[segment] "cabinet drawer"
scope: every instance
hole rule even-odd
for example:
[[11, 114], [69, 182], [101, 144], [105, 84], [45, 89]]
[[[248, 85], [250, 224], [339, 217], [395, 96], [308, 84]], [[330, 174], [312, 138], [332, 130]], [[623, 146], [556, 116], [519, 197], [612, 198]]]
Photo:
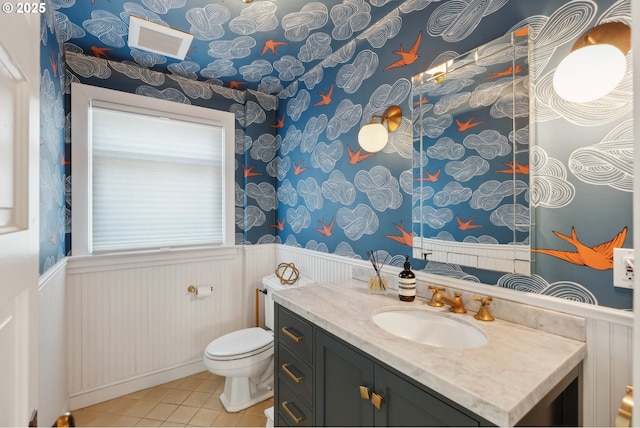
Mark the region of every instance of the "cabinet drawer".
[[286, 382], [279, 382], [278, 400], [277, 407], [280, 418], [280, 425], [297, 426], [313, 426], [313, 412], [288, 386]]
[[289, 347], [290, 350], [307, 364], [312, 365], [313, 333], [313, 328], [311, 324], [287, 310], [279, 306], [278, 317], [278, 328], [276, 332], [278, 342]]
[[279, 363], [278, 372], [280, 379], [287, 383], [294, 393], [302, 398], [308, 404], [312, 403], [313, 378], [312, 369], [285, 347], [279, 347]]

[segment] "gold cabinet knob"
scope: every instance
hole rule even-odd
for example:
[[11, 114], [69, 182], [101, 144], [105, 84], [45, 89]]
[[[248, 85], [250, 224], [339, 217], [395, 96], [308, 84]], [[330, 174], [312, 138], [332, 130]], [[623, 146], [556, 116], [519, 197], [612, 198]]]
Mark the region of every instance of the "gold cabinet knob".
[[372, 395], [371, 401], [372, 403], [376, 408], [376, 409], [380, 410], [382, 405], [383, 399], [382, 395], [378, 394], [374, 392]]
[[369, 388], [361, 385], [360, 387], [359, 385], [360, 394], [361, 398], [365, 400], [369, 400], [371, 396], [371, 392]]

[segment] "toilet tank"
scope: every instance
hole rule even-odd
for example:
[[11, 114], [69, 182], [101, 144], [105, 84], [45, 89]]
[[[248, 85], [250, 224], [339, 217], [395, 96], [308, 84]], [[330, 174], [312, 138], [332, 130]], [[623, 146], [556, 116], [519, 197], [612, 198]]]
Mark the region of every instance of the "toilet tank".
[[297, 281], [293, 285], [282, 284], [279, 278], [274, 273], [268, 276], [262, 278], [262, 283], [266, 290], [265, 303], [264, 305], [265, 309], [265, 324], [268, 329], [273, 330], [274, 326], [274, 306], [273, 293], [279, 290], [285, 290], [285, 289], [303, 286], [316, 283], [314, 281], [302, 275], [300, 275]]

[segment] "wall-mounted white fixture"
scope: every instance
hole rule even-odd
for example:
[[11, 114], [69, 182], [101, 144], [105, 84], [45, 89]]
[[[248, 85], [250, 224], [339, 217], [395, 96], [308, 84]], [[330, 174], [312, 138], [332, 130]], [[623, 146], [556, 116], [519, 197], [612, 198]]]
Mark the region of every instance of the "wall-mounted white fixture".
[[135, 48], [182, 60], [184, 60], [194, 36], [188, 33], [132, 16], [130, 16], [129, 27], [128, 44], [130, 48]]
[[615, 287], [628, 288], [633, 288], [635, 264], [634, 255], [634, 250], [627, 248], [613, 248], [613, 284]]
[[[402, 112], [399, 106], [393, 105], [386, 109], [382, 115], [373, 115], [369, 123], [365, 124], [360, 130], [358, 134], [358, 141], [360, 146], [365, 150], [369, 152], [378, 152], [387, 144], [389, 132], [395, 131], [398, 127], [402, 118]], [[374, 119], [380, 119], [380, 122], [375, 122]]]
[[626, 70], [626, 61], [625, 57], [630, 48], [630, 27], [623, 23], [617, 22], [611, 22], [596, 26], [580, 36], [573, 46], [570, 54], [562, 60], [555, 72], [553, 79], [553, 85], [556, 92], [560, 97], [572, 102], [590, 102], [607, 94], [617, 86], [623, 78]]

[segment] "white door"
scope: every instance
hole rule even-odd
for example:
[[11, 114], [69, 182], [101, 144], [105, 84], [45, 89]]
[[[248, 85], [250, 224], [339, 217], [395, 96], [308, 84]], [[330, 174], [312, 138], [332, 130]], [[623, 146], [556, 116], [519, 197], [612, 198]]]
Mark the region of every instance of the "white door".
[[17, 12], [14, 1], [4, 2], [0, 14], [0, 426], [27, 426], [33, 410], [37, 408], [38, 386], [38, 261], [39, 129], [39, 40], [40, 16], [36, 14], [22, 14]]

